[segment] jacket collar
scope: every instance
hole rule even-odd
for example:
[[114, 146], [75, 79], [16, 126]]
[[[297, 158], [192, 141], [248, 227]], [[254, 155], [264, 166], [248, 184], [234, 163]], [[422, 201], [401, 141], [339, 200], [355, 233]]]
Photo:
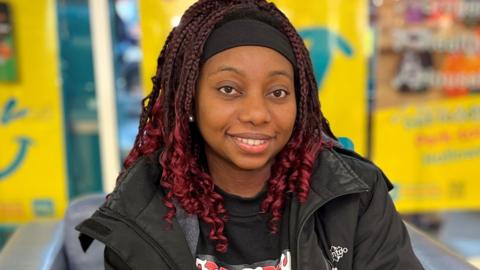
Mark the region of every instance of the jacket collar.
[[[345, 155], [349, 155], [356, 159], [363, 159], [350, 151], [335, 147], [330, 149], [328, 148], [322, 150], [319, 154], [314, 164], [310, 185], [310, 190], [306, 202], [301, 204], [295, 199], [293, 199], [290, 208], [290, 214], [293, 219], [290, 223], [292, 233], [294, 238], [301, 228], [303, 222], [313, 213], [329, 201], [342, 195], [365, 192], [369, 190], [369, 185], [363, 180], [359, 176], [345, 160]], [[343, 152], [341, 155], [339, 152]]]
[[[344, 151], [343, 149], [337, 148], [327, 148], [320, 152], [314, 164], [310, 184], [310, 191], [305, 203], [297, 205], [297, 200], [291, 201], [295, 204], [291, 210], [295, 211], [296, 221], [300, 223], [316, 210], [332, 199], [347, 194], [358, 193], [368, 191], [369, 187], [353, 170], [339, 153], [338, 151]], [[350, 154], [351, 152], [346, 152]]]
[[354, 153], [347, 150], [334, 147], [336, 148], [328, 148], [321, 151], [318, 156], [313, 167], [313, 170], [311, 178], [311, 188], [310, 192], [325, 197], [333, 197], [352, 192], [369, 190], [368, 184], [358, 175], [346, 161], [347, 158], [354, 159], [363, 159]]

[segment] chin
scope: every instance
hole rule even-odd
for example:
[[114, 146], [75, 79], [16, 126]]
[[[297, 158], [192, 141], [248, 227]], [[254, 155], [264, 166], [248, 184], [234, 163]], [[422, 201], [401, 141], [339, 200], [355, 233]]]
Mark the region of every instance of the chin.
[[252, 158], [250, 159], [244, 160], [240, 160], [234, 163], [238, 168], [244, 170], [253, 171], [263, 169], [268, 166], [274, 163], [269, 164], [269, 160]]

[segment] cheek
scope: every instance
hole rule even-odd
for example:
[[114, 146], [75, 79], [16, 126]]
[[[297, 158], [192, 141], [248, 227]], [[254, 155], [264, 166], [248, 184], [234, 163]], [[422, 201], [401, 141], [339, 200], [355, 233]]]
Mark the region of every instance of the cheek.
[[278, 122], [281, 127], [288, 135], [289, 137], [292, 132], [295, 124], [297, 111], [296, 109], [296, 105], [292, 105], [282, 109], [282, 110], [277, 113], [277, 116]]
[[[231, 116], [231, 112], [232, 108], [228, 106], [223, 106], [217, 102], [213, 102], [214, 100], [210, 98], [210, 102], [202, 103], [198, 104], [197, 107], [196, 114], [197, 124], [203, 136], [212, 135], [216, 132], [221, 132], [228, 126], [229, 120]], [[203, 100], [199, 100], [200, 102]]]

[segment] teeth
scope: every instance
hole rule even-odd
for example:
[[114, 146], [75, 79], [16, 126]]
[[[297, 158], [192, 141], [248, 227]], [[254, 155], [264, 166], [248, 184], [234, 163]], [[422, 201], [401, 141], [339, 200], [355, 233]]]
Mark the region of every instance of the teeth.
[[256, 146], [266, 143], [266, 140], [262, 140], [248, 139], [236, 137], [237, 138], [234, 138], [242, 143], [247, 144], [252, 146]]

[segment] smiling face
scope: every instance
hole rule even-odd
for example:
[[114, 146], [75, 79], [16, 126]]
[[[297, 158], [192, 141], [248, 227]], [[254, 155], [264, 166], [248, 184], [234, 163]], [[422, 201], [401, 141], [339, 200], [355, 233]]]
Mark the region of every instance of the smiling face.
[[240, 46], [219, 53], [208, 59], [202, 67], [198, 83], [198, 87], [195, 99], [196, 113], [196, 123], [205, 142], [205, 152], [210, 169], [214, 163], [215, 167], [230, 171], [269, 172], [275, 157], [287, 143], [292, 133], [296, 117], [296, 100], [294, 84], [294, 72], [291, 63], [279, 53], [271, 49], [258, 46]]

